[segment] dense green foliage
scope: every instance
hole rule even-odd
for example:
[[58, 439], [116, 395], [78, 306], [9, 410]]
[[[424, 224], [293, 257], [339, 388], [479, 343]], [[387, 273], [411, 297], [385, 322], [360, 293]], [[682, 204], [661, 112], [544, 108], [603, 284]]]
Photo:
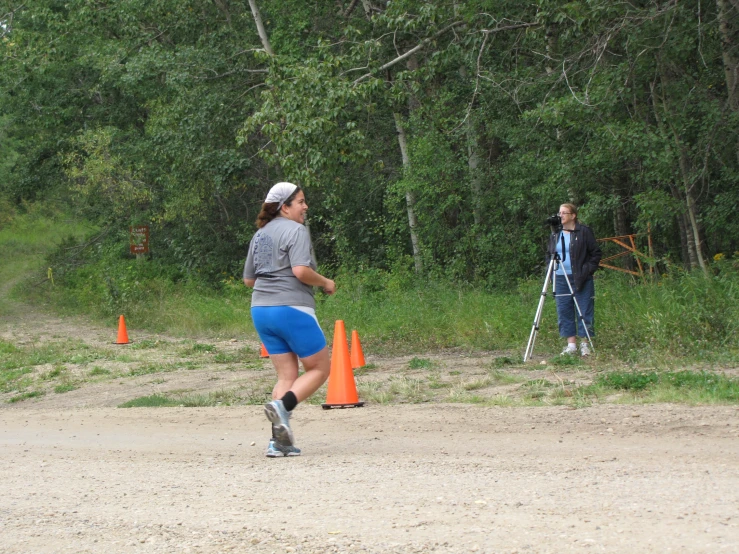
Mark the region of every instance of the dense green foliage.
[[[0, 226], [11, 206], [38, 199], [61, 198], [104, 231], [94, 237], [100, 244], [64, 267], [76, 271], [82, 264], [125, 257], [128, 225], [150, 224], [155, 265], [140, 271], [169, 280], [197, 278], [212, 285], [237, 276], [264, 192], [277, 180], [292, 180], [306, 186], [311, 212], [311, 229], [320, 262], [339, 270], [423, 271], [428, 276], [496, 286], [538, 273], [548, 228], [541, 222], [565, 200], [582, 205], [581, 217], [601, 237], [651, 231], [658, 267], [708, 268], [712, 257], [739, 249], [738, 61], [739, 15], [736, 2], [646, 0], [627, 3], [600, 0], [514, 2], [510, 0], [375, 0], [323, 2], [257, 0], [266, 35], [260, 40], [249, 3], [226, 0], [1, 0], [0, 5], [0, 209]], [[398, 140], [400, 128], [407, 144], [405, 161]]]

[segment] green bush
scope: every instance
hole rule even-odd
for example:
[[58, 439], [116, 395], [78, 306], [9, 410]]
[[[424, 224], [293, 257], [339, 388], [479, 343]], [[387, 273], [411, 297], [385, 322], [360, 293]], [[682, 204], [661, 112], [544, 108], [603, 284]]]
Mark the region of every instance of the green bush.
[[[408, 259], [391, 270], [321, 270], [337, 280], [337, 293], [331, 296], [316, 291], [317, 315], [331, 342], [335, 320], [344, 320], [348, 333], [357, 328], [365, 350], [379, 354], [412, 354], [447, 348], [502, 351], [502, 356], [520, 360], [529, 337], [543, 284], [541, 278], [522, 279], [513, 287], [492, 289], [487, 286], [414, 275]], [[31, 296], [50, 301], [62, 309], [96, 316], [115, 326], [118, 315], [125, 314], [129, 327], [181, 334], [255, 336], [249, 312], [251, 291], [237, 277], [224, 273], [219, 283], [209, 284], [195, 273], [187, 274], [159, 259], [135, 260], [118, 241], [103, 242], [81, 249], [82, 262], [61, 263], [63, 252], [91, 242], [87, 239], [69, 239], [48, 260], [57, 277], [56, 284], [31, 289]], [[658, 278], [641, 280], [607, 271], [598, 272], [596, 282], [596, 316], [594, 342], [597, 356], [639, 364], [647, 362], [667, 363], [676, 356], [711, 363], [725, 363], [739, 359], [739, 270], [732, 260], [714, 263], [714, 275], [707, 278], [701, 273], [689, 273], [674, 269]], [[549, 356], [561, 350], [562, 340], [558, 335], [556, 311], [551, 295], [546, 295], [535, 352]]]

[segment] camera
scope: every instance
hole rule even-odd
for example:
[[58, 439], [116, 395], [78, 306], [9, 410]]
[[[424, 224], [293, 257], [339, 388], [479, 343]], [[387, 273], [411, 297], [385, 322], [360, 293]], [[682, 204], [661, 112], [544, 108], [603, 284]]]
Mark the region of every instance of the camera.
[[550, 225], [550, 226], [557, 227], [562, 225], [562, 221], [560, 216], [557, 214], [555, 214], [550, 216], [546, 219], [546, 223]]

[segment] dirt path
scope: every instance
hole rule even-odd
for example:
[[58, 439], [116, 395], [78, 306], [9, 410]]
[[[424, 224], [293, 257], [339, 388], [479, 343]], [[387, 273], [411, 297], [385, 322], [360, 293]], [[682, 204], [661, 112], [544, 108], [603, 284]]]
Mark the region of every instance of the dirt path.
[[453, 405], [378, 407], [326, 412], [315, 406], [302, 406], [294, 424], [304, 454], [301, 458], [264, 459], [265, 425], [260, 408], [37, 410], [1, 411], [0, 521], [4, 552], [427, 552], [435, 549], [442, 552], [739, 552], [739, 444], [735, 410], [663, 406], [634, 409], [614, 406], [573, 411], [560, 408], [496, 409]]
[[[245, 345], [228, 337], [211, 341], [215, 351], [202, 353], [196, 368], [179, 367], [185, 346], [170, 337], [136, 337], [167, 348], [131, 350], [123, 361], [103, 355], [110, 347], [111, 330], [30, 310], [16, 310], [17, 318], [0, 321], [0, 338], [14, 344], [38, 347], [75, 339], [80, 346], [72, 354], [95, 351], [101, 360], [66, 363], [70, 375], [84, 373], [93, 363], [109, 369], [139, 367], [138, 355], [174, 365], [167, 373], [89, 380], [71, 391], [0, 406], [0, 552], [140, 552], [453, 552], [738, 552], [739, 544], [739, 411], [736, 407], [634, 406], [601, 405], [576, 410], [564, 407], [500, 408], [444, 403], [369, 405], [361, 409], [326, 411], [315, 405], [300, 405], [295, 416], [295, 433], [304, 456], [286, 459], [263, 458], [267, 428], [260, 406], [118, 409], [120, 401], [156, 391], [182, 389], [210, 391], [271, 379], [269, 367], [255, 365], [247, 370], [210, 359], [216, 351], [226, 358]], [[473, 378], [491, 363], [493, 354], [473, 357], [450, 354], [434, 358], [437, 367], [454, 368], [455, 378]], [[407, 367], [407, 359], [374, 360], [385, 372]]]

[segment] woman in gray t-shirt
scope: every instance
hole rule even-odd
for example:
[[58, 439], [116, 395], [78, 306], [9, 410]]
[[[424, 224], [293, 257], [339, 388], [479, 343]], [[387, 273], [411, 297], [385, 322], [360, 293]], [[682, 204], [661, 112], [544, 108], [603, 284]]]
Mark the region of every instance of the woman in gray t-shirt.
[[[299, 403], [312, 395], [328, 378], [330, 371], [330, 360], [325, 338], [315, 315], [314, 286], [319, 286], [328, 294], [334, 294], [335, 282], [317, 273], [309, 234], [304, 225], [305, 217], [308, 208], [303, 191], [297, 185], [282, 182], [277, 184], [270, 189], [257, 220], [258, 231], [251, 240], [243, 273], [244, 284], [253, 288], [251, 313], [254, 324], [276, 370], [277, 381], [272, 394], [273, 400], [265, 405], [265, 414], [272, 423], [272, 436], [266, 452], [267, 457], [294, 456], [300, 455], [300, 449], [295, 446], [290, 421], [291, 412]], [[305, 372], [298, 376], [298, 360], [302, 362]]]

